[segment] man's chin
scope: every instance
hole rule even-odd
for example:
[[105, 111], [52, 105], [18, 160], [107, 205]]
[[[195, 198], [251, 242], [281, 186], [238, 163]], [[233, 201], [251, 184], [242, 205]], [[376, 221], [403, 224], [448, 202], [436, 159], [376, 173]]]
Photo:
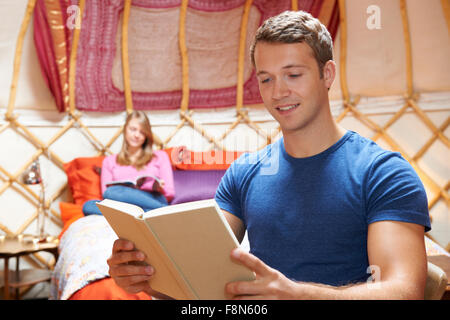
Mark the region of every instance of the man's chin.
[[302, 131], [309, 125], [306, 123], [301, 123], [291, 124], [293, 123], [288, 124], [279, 122], [281, 130], [283, 134], [284, 135], [293, 133], [297, 133]]

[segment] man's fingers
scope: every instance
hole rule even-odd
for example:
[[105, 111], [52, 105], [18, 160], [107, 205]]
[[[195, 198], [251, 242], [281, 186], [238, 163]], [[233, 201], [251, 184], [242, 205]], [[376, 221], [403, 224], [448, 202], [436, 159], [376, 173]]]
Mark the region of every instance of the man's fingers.
[[120, 251], [129, 251], [134, 249], [134, 244], [131, 242], [127, 240], [123, 239], [116, 239], [113, 245], [112, 252], [114, 253]]
[[227, 283], [225, 288], [225, 292], [229, 295], [233, 297], [241, 295], [255, 295], [260, 294], [263, 287], [260, 283], [259, 284], [257, 279], [256, 281], [240, 281]]
[[145, 291], [149, 289], [149, 286], [147, 282], [145, 281], [143, 282], [137, 283], [131, 286], [124, 287], [125, 290], [130, 293], [134, 294]]
[[[154, 274], [154, 270], [153, 267], [149, 266], [127, 265], [118, 265], [120, 266], [115, 266], [110, 268], [109, 272], [110, 276], [115, 277], [129, 277], [131, 278], [137, 276], [144, 276], [148, 278], [149, 277]], [[141, 281], [143, 280], [138, 280]], [[134, 282], [136, 281], [131, 281]]]
[[137, 276], [116, 277], [115, 279], [116, 283], [124, 287], [134, 286], [141, 283], [147, 283], [147, 282], [150, 278], [150, 276], [140, 275], [135, 275]]
[[116, 284], [130, 293], [136, 293], [147, 290], [150, 287], [148, 283], [149, 278], [144, 276], [134, 276], [130, 277], [117, 277], [113, 279], [116, 283]]
[[271, 273], [271, 268], [269, 267], [265, 264], [259, 259], [255, 256], [251, 254], [240, 249], [234, 249], [231, 254], [231, 258], [235, 261], [242, 264], [259, 275], [263, 276]]
[[144, 261], [145, 257], [145, 255], [141, 252], [136, 250], [134, 251], [119, 251], [113, 254], [107, 261], [108, 265], [111, 267], [115, 265], [121, 264], [125, 264], [131, 262], [140, 261]]
[[149, 266], [145, 261], [145, 257], [144, 253], [136, 249], [133, 243], [124, 239], [117, 239], [113, 245], [112, 254], [109, 259], [106, 260], [109, 267], [109, 274], [114, 280], [117, 285], [129, 293], [135, 293], [148, 290], [150, 287], [148, 281], [154, 273], [155, 271], [152, 266]]

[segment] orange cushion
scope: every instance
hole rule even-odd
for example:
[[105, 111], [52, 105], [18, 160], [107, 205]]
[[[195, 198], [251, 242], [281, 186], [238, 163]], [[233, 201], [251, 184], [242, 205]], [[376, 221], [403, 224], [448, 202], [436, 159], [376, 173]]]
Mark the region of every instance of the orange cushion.
[[173, 148], [164, 149], [168, 154], [174, 168], [180, 170], [226, 170], [232, 162], [241, 156], [244, 152], [236, 151], [210, 151], [198, 152], [187, 150], [186, 147], [177, 147]]
[[65, 164], [64, 165], [64, 169], [73, 167], [76, 169], [81, 169], [87, 167], [96, 166], [101, 167], [102, 165], [103, 160], [106, 156], [98, 156], [94, 157], [82, 157], [76, 158], [69, 162]]
[[104, 156], [100, 156], [96, 157], [77, 158], [68, 163], [64, 163], [64, 169], [66, 173], [70, 189], [75, 203], [82, 205], [88, 200], [101, 199], [101, 189], [100, 176], [96, 169], [97, 168], [101, 168]]
[[91, 283], [74, 293], [68, 300], [152, 300], [151, 296], [145, 293], [141, 292], [136, 294], [132, 294], [128, 293], [118, 286], [116, 284], [112, 278], [106, 278]]
[[82, 217], [84, 217], [84, 215], [82, 211], [82, 205], [64, 202], [60, 202], [59, 204], [61, 215], [61, 219], [63, 223], [63, 227], [60, 233], [58, 238], [61, 239], [61, 238], [64, 233], [72, 223]]

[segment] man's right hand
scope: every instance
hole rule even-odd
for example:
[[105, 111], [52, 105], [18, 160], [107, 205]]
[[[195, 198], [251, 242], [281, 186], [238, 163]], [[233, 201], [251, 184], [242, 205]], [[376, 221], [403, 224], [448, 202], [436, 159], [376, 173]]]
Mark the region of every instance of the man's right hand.
[[155, 271], [153, 267], [144, 262], [145, 256], [142, 252], [137, 250], [132, 242], [122, 239], [117, 239], [113, 245], [112, 254], [107, 261], [109, 268], [109, 274], [114, 280], [117, 285], [126, 291], [130, 293], [146, 292], [152, 295], [154, 293], [149, 284], [148, 281], [154, 273]]

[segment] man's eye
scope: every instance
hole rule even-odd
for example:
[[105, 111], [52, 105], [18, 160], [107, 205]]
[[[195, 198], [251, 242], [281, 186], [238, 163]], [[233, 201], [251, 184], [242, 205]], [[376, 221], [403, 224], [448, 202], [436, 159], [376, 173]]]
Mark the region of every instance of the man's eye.
[[263, 79], [262, 78], [261, 83], [266, 83], [270, 81], [270, 78], [265, 78], [267, 79]]
[[302, 74], [292, 74], [288, 76], [292, 78], [297, 78], [302, 76]]

